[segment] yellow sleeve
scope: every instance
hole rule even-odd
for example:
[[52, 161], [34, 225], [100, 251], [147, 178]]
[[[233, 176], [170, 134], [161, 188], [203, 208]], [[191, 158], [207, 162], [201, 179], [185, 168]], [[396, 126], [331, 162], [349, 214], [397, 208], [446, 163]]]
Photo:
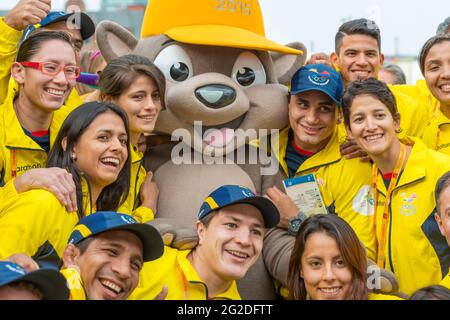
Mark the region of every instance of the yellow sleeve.
[[144, 223], [150, 221], [154, 219], [154, 213], [152, 209], [145, 207], [142, 206], [133, 211], [132, 215], [135, 220], [141, 223]]
[[0, 260], [16, 253], [25, 253], [32, 257], [46, 245], [52, 247], [60, 258], [71, 232], [78, 219], [76, 212], [68, 213], [53, 194], [47, 191], [38, 189], [25, 192], [5, 200], [1, 206], [0, 229]]
[[144, 223], [150, 221], [154, 219], [154, 213], [152, 209], [145, 207], [141, 206], [137, 208], [133, 211], [129, 206], [127, 200], [117, 211], [117, 212], [124, 213], [130, 215], [137, 221], [140, 223]]
[[400, 92], [393, 91], [397, 104], [398, 111], [400, 114], [400, 128], [403, 130], [398, 134], [399, 138], [403, 138], [409, 136], [420, 138], [422, 137], [423, 133], [429, 122], [430, 114], [428, 109], [426, 105], [421, 104], [418, 100], [412, 98]]
[[450, 291], [450, 270], [449, 272], [439, 284], [449, 289]]
[[22, 35], [22, 31], [18, 31], [10, 27], [4, 22], [4, 18], [2, 16], [0, 19], [0, 105], [6, 97], [7, 93], [9, 80], [10, 76], [10, 68], [15, 59], [17, 52], [17, 46], [20, 39]]
[[[16, 196], [18, 194], [15, 188], [14, 181], [14, 179], [13, 179], [9, 181], [1, 188], [0, 189], [0, 198], [4, 200], [2, 202], [6, 201], [12, 197]], [[0, 217], [1, 217], [3, 213], [3, 209], [0, 213]]]
[[377, 247], [373, 217], [373, 207], [370, 201], [372, 195], [370, 178], [371, 168], [369, 164], [365, 163], [361, 163], [359, 159], [342, 159], [338, 164], [329, 167], [323, 177], [324, 185], [320, 187], [325, 205], [328, 207], [332, 206], [336, 214], [347, 222], [352, 228], [366, 249], [366, 254], [369, 259], [375, 260]]

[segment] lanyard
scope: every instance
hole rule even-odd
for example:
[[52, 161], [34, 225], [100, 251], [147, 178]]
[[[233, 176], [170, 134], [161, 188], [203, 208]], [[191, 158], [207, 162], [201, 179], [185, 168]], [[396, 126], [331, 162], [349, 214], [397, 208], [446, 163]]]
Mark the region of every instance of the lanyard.
[[[384, 268], [385, 264], [385, 259], [387, 227], [389, 219], [390, 213], [390, 203], [391, 195], [397, 183], [397, 181], [405, 161], [406, 155], [406, 147], [404, 144], [400, 144], [400, 151], [387, 192], [384, 206], [383, 211], [382, 219], [381, 236], [379, 244], [377, 260], [377, 264], [380, 268]], [[376, 164], [374, 164], [372, 174], [372, 183], [374, 195], [375, 212], [377, 212], [377, 203], [378, 199], [377, 184], [378, 169]], [[377, 220], [377, 216], [375, 214], [375, 224]]]
[[439, 144], [440, 140], [440, 136], [441, 132], [440, 128], [438, 126], [436, 138], [435, 150], [437, 151], [438, 149]]
[[11, 177], [14, 178], [17, 176], [17, 166], [16, 151], [17, 150], [13, 149], [11, 151]]

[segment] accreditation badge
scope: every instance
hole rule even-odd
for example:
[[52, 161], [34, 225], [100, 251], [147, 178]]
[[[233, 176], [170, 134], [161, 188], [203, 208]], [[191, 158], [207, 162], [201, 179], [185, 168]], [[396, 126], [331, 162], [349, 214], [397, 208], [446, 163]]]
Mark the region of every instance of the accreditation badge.
[[313, 215], [320, 214], [327, 214], [328, 212], [325, 206], [314, 174], [309, 174], [300, 176], [283, 180], [283, 184], [286, 192], [289, 197], [293, 200], [300, 212], [304, 213], [308, 217]]

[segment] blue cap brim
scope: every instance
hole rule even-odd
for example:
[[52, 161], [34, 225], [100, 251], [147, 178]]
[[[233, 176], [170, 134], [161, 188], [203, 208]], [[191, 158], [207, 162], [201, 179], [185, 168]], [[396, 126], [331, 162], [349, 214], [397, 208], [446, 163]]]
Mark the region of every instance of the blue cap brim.
[[68, 300], [70, 295], [70, 291], [68, 288], [66, 279], [59, 271], [52, 269], [42, 268], [26, 274], [14, 281], [24, 281], [29, 282], [35, 285], [43, 294], [44, 300]]
[[322, 89], [318, 87], [313, 87], [315, 88], [306, 88], [301, 90], [291, 91], [290, 93], [291, 95], [295, 95], [299, 93], [310, 91], [319, 91], [324, 93], [329, 97], [339, 106], [342, 104], [340, 103], [342, 102], [338, 101], [325, 90]]
[[95, 25], [93, 21], [86, 13], [80, 12], [75, 12], [73, 13], [69, 13], [65, 15], [59, 17], [47, 23], [41, 25], [41, 27], [44, 27], [60, 21], [66, 21], [75, 14], [80, 14], [80, 31], [82, 39], [85, 40], [91, 37], [95, 32]]

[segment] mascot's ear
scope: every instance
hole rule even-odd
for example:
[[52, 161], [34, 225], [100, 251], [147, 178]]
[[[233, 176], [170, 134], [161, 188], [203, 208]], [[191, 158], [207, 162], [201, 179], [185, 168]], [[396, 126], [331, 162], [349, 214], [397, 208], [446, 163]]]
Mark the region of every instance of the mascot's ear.
[[126, 29], [118, 24], [111, 21], [101, 21], [96, 28], [96, 40], [99, 48], [105, 60], [109, 61], [120, 56], [131, 53], [138, 43], [138, 39], [136, 39], [134, 35]]
[[303, 55], [290, 55], [279, 53], [271, 53], [272, 61], [273, 59], [276, 75], [280, 84], [288, 85], [292, 77], [299, 68], [303, 66], [306, 60], [307, 56], [307, 49], [302, 43], [298, 42], [294, 42], [286, 45], [286, 46], [303, 51]]

